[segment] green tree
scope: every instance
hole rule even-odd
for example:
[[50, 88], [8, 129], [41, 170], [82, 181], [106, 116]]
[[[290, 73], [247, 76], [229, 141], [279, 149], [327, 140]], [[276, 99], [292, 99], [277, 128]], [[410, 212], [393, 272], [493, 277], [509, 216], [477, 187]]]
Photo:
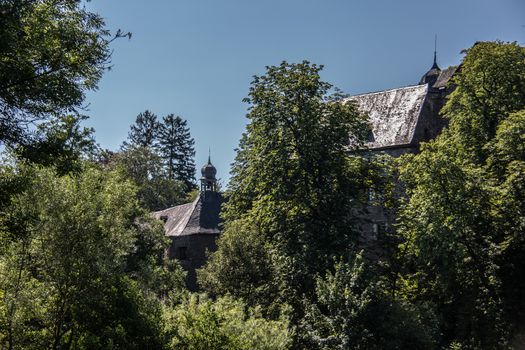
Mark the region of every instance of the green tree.
[[469, 49], [464, 51], [465, 55], [459, 73], [454, 76], [452, 80], [457, 87], [449, 97], [448, 101], [442, 112], [450, 121], [450, 132], [448, 137], [453, 138], [456, 148], [466, 157], [477, 164], [484, 164], [488, 155], [487, 150], [484, 146], [494, 138], [498, 125], [512, 113], [525, 108], [525, 49], [515, 43], [491, 42], [479, 42]]
[[[172, 277], [162, 267], [166, 243], [161, 223], [154, 220], [139, 207], [135, 197], [135, 186], [116, 172], [103, 172], [90, 166], [77, 175], [57, 176], [53, 170], [14, 162], [2, 166], [2, 192], [11, 192], [9, 199], [2, 204], [0, 216], [0, 237], [1, 241], [0, 262], [0, 344], [6, 349], [79, 348], [163, 348], [160, 332], [161, 297], [165, 296], [167, 290], [182, 282], [182, 277]], [[180, 269], [176, 267], [172, 274], [180, 276]]]
[[137, 116], [134, 124], [132, 125], [128, 134], [128, 142], [125, 143], [125, 146], [148, 148], [152, 149], [155, 145], [157, 139], [157, 135], [159, 131], [159, 123], [156, 115], [148, 110], [147, 110]]
[[42, 123], [38, 126], [36, 131], [31, 138], [27, 138], [18, 144], [14, 149], [15, 153], [18, 157], [43, 166], [51, 166], [55, 167], [59, 174], [63, 174], [81, 171], [83, 162], [87, 159], [93, 159], [98, 152], [98, 147], [95, 141], [92, 128], [82, 127], [80, 123], [88, 117], [68, 115], [50, 120]]
[[269, 314], [278, 314], [280, 310], [277, 285], [271, 281], [276, 281], [275, 271], [272, 267], [271, 247], [266, 241], [263, 235], [252, 224], [238, 220], [229, 224], [227, 228], [222, 233], [218, 243], [218, 249], [216, 253], [210, 255], [205, 268], [198, 271], [199, 286], [213, 296], [229, 294], [236, 298], [244, 298], [248, 305], [255, 305], [260, 304], [270, 310]]
[[[104, 71], [108, 66], [111, 53], [109, 46], [111, 39], [102, 19], [99, 15], [88, 11], [79, 0], [26, 0], [22, 1], [9, 0], [0, 2], [0, 82], [0, 142], [15, 143], [22, 139], [30, 124], [53, 115], [73, 113], [82, 106], [86, 90], [94, 90]], [[122, 36], [120, 30], [116, 36]]]
[[195, 350], [236, 349], [259, 349], [269, 350], [288, 349], [291, 341], [291, 336], [286, 320], [269, 321], [263, 318], [257, 308], [246, 311], [246, 307], [240, 300], [235, 300], [230, 297], [223, 297], [213, 301], [202, 295], [193, 294], [174, 308], [166, 309], [164, 315], [165, 333], [169, 340], [169, 349]]
[[[246, 103], [250, 103], [247, 129], [241, 140], [233, 166], [227, 201], [223, 211], [225, 222], [224, 235], [218, 241], [219, 250], [211, 255], [210, 262], [201, 273], [201, 283], [211, 294], [228, 292], [247, 301], [252, 305], [272, 306], [264, 311], [273, 317], [276, 311], [272, 305], [292, 306], [292, 321], [295, 326], [302, 315], [302, 298], [315, 299], [313, 276], [333, 269], [333, 258], [348, 254], [357, 240], [358, 209], [363, 193], [366, 160], [358, 156], [348, 156], [349, 152], [361, 146], [367, 134], [368, 127], [365, 116], [360, 115], [353, 103], [341, 103], [337, 96], [328, 96], [331, 85], [321, 80], [319, 74], [322, 68], [306, 61], [298, 64], [283, 63], [275, 67], [267, 67], [266, 75], [254, 77]], [[235, 265], [241, 262], [246, 267], [257, 266], [254, 270]]]
[[523, 110], [525, 106], [525, 49], [514, 43], [482, 42], [467, 50], [458, 75], [453, 80], [457, 87], [450, 97], [443, 111], [449, 120], [449, 127], [434, 141], [422, 146], [420, 154], [401, 159], [400, 176], [406, 185], [408, 198], [401, 210], [399, 230], [405, 241], [401, 246], [400, 252], [405, 262], [406, 271], [401, 280], [401, 294], [413, 300], [427, 300], [435, 303], [440, 317], [444, 344], [455, 343], [472, 348], [495, 349], [505, 348], [513, 336], [518, 333], [524, 315], [522, 273], [524, 251], [523, 200], [524, 167], [523, 159]]
[[138, 186], [137, 195], [142, 206], [151, 211], [161, 210], [172, 206], [184, 203], [187, 197], [186, 193], [187, 189], [185, 183], [181, 181], [167, 178], [165, 174], [163, 161], [152, 148], [138, 147], [125, 147], [120, 151], [110, 155], [106, 161], [106, 167], [110, 169], [120, 168], [128, 178]]
[[187, 121], [178, 116], [176, 118], [172, 113], [164, 118], [159, 128], [158, 139], [158, 150], [159, 154], [164, 161], [165, 168], [168, 179], [183, 181], [189, 190], [195, 187], [194, 181], [195, 173], [195, 167], [194, 158], [195, 154], [194, 147], [194, 141], [187, 126]]
[[350, 262], [336, 262], [334, 274], [330, 272], [323, 278], [317, 277], [316, 289], [317, 301], [309, 305], [303, 323], [312, 344], [308, 348], [329, 349], [431, 349], [436, 348], [437, 329], [435, 317], [423, 307], [417, 308], [407, 303], [392, 300], [380, 278], [380, 274], [367, 266], [361, 254], [357, 254]]

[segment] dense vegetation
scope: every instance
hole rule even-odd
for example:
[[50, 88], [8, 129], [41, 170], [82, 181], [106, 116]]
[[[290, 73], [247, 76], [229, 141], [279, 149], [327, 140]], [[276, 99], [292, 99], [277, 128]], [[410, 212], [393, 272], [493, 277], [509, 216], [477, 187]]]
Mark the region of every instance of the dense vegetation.
[[[224, 229], [217, 248], [198, 275], [201, 293], [189, 293], [184, 286], [184, 272], [177, 262], [165, 259], [167, 245], [162, 226], [148, 212], [184, 202], [193, 195], [195, 170], [193, 143], [186, 121], [171, 114], [159, 120], [150, 110], [139, 114], [119, 152], [100, 151], [92, 130], [81, 126], [85, 117], [79, 114], [86, 90], [95, 88], [110, 58], [111, 37], [99, 15], [88, 12], [77, 0], [0, 1], [0, 140], [3, 148], [0, 169], [0, 348], [11, 349], [520, 349], [525, 343], [522, 326], [525, 321], [525, 49], [515, 43], [481, 42], [466, 51], [460, 70], [452, 80], [456, 87], [442, 112], [450, 124], [435, 140], [421, 145], [421, 152], [396, 159], [361, 152], [369, 132], [366, 118], [352, 102], [343, 103], [341, 94], [331, 94], [332, 86], [319, 78], [322, 67], [306, 62], [268, 67], [264, 75], [254, 77], [246, 101], [249, 105], [248, 124], [239, 144], [223, 211]], [[364, 249], [361, 227], [371, 188], [380, 202], [397, 213], [397, 223], [375, 241], [381, 254]]]
[[128, 139], [123, 143], [119, 152], [106, 151], [104, 155], [104, 162], [108, 168], [120, 168], [138, 187], [137, 195], [142, 206], [151, 211], [161, 210], [175, 205], [184, 203], [195, 195], [196, 188], [195, 184], [194, 141], [187, 126], [187, 121], [178, 116], [171, 114], [165, 117], [159, 122], [155, 114], [147, 110], [138, 115], [128, 134]]

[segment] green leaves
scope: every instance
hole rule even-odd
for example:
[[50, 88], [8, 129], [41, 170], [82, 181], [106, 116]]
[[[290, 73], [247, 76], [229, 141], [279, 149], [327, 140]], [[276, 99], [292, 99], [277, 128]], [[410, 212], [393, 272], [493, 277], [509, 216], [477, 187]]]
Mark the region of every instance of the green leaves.
[[169, 341], [169, 349], [201, 350], [230, 349], [240, 350], [257, 349], [263, 350], [288, 349], [291, 339], [287, 321], [284, 319], [276, 321], [265, 320], [261, 315], [259, 309], [246, 309], [245, 305], [240, 301], [227, 296], [213, 301], [202, 295], [192, 294], [174, 309], [166, 311], [164, 315], [165, 331]]
[[321, 349], [393, 349], [420, 348], [429, 349], [436, 348], [436, 331], [435, 320], [423, 305], [418, 307], [406, 303], [393, 300], [384, 292], [385, 288], [382, 284], [379, 273], [367, 266], [361, 254], [358, 254], [347, 262], [342, 260], [336, 263], [334, 273], [328, 272], [324, 278], [318, 277], [316, 283], [316, 303], [308, 303], [305, 319], [301, 322], [306, 330], [306, 337], [313, 344], [309, 346]]
[[83, 103], [86, 90], [93, 90], [109, 63], [110, 54], [109, 43], [109, 32], [105, 29], [103, 20], [97, 15], [86, 10], [78, 0], [49, 1], [45, 0], [32, 0], [30, 1], [4, 1], [0, 6], [3, 15], [0, 24], [0, 75], [2, 83], [0, 85], [0, 142], [17, 143], [27, 130], [27, 124], [39, 120], [46, 120], [49, 116], [75, 112]]
[[[25, 176], [24, 186], [10, 194], [11, 200], [3, 206], [0, 221], [2, 251], [0, 255], [0, 341], [4, 347], [26, 348], [61, 347], [74, 342], [77, 348], [102, 348], [112, 342], [125, 348], [160, 347], [158, 324], [154, 316], [160, 312], [159, 297], [167, 295], [165, 284], [174, 289], [182, 279], [169, 278], [161, 266], [166, 242], [161, 225], [146, 215], [135, 200], [135, 186], [116, 172], [103, 172], [92, 167], [85, 167], [83, 172], [75, 175], [57, 176], [52, 169], [17, 164], [12, 177]], [[172, 274], [181, 273], [176, 266]], [[11, 171], [4, 166], [4, 172]], [[152, 280], [157, 284], [152, 288]]]
[[[223, 208], [224, 232], [218, 243], [218, 251], [210, 255], [208, 265], [199, 273], [199, 282], [211, 295], [223, 295], [229, 293], [246, 301], [249, 306], [261, 305], [266, 316], [276, 317], [285, 309], [291, 308], [291, 323], [297, 327], [304, 314], [304, 299], [311, 301], [316, 299], [314, 276], [321, 275], [333, 269], [334, 258], [351, 254], [356, 244], [359, 218], [356, 213], [362, 203], [364, 190], [371, 180], [374, 166], [360, 155], [349, 156], [348, 152], [362, 145], [368, 130], [366, 117], [358, 113], [355, 104], [341, 102], [339, 97], [328, 95], [331, 85], [321, 80], [319, 73], [323, 67], [305, 61], [295, 64], [284, 63], [274, 67], [267, 67], [265, 76], [254, 76], [246, 102], [250, 103], [246, 131], [241, 140], [232, 169], [227, 202]], [[295, 347], [307, 346], [300, 343], [301, 336], [295, 334]]]
[[401, 208], [398, 228], [404, 239], [400, 247], [404, 254], [405, 273], [402, 279], [408, 282], [400, 292], [413, 300], [428, 300], [435, 303], [440, 313], [444, 344], [453, 343], [478, 348], [501, 348], [507, 346], [513, 331], [512, 325], [520, 324], [523, 317], [522, 288], [518, 271], [522, 265], [517, 261], [525, 256], [521, 238], [524, 234], [523, 219], [523, 151], [524, 139], [523, 108], [525, 104], [525, 49], [514, 43], [484, 42], [476, 44], [467, 51], [459, 73], [453, 80], [457, 86], [443, 110], [450, 123], [449, 127], [435, 140], [423, 145], [419, 154], [399, 159], [401, 178], [406, 185], [408, 200]]

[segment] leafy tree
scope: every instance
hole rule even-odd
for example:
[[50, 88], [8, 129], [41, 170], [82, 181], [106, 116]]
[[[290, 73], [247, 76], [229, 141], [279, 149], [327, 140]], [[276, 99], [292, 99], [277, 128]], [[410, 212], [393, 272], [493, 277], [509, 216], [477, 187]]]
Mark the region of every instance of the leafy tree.
[[421, 307], [421, 311], [411, 305], [394, 301], [386, 294], [378, 273], [367, 267], [362, 255], [358, 254], [349, 263], [337, 262], [334, 273], [329, 273], [323, 278], [318, 277], [316, 285], [317, 302], [308, 305], [306, 316], [303, 322], [312, 343], [310, 348], [329, 349], [431, 349], [436, 348], [436, 321], [432, 314]]
[[157, 116], [148, 110], [138, 115], [135, 122], [131, 127], [128, 137], [129, 142], [124, 145], [135, 147], [149, 148], [153, 148], [157, 139], [157, 134], [159, 130], [159, 124], [157, 120]]
[[161, 269], [166, 242], [161, 225], [146, 214], [137, 204], [134, 185], [116, 172], [103, 172], [89, 167], [77, 175], [57, 176], [53, 170], [16, 163], [2, 165], [2, 192], [11, 192], [10, 198], [2, 205], [0, 219], [1, 250], [0, 255], [0, 344], [6, 349], [77, 348], [163, 348], [160, 333], [160, 304], [158, 298], [166, 294], [165, 290], [183, 282], [181, 277], [171, 278]]
[[[86, 90], [94, 90], [104, 71], [108, 66], [111, 52], [109, 46], [111, 39], [102, 19], [99, 15], [89, 12], [82, 4], [80, 0], [26, 0], [22, 1], [9, 0], [0, 2], [0, 80], [0, 142], [16, 143], [23, 138], [29, 124], [56, 115], [72, 113], [82, 106]], [[120, 30], [116, 36], [123, 36]]]
[[174, 308], [166, 310], [164, 316], [165, 332], [169, 340], [169, 349], [200, 350], [231, 349], [263, 349], [272, 350], [289, 348], [291, 337], [286, 320], [270, 321], [263, 319], [258, 309], [252, 309], [248, 311], [243, 303], [230, 297], [223, 297], [213, 301], [202, 295], [193, 294], [180, 304]]
[[272, 267], [271, 247], [257, 228], [241, 220], [238, 220], [229, 224], [227, 228], [222, 233], [218, 243], [218, 249], [216, 253], [210, 255], [205, 268], [198, 271], [198, 280], [201, 287], [213, 296], [229, 294], [236, 298], [242, 298], [250, 305], [261, 304], [266, 308], [271, 310], [270, 314], [279, 314], [281, 305], [279, 303], [277, 286], [271, 282], [276, 281], [276, 271]]
[[450, 121], [448, 137], [453, 138], [457, 150], [461, 152], [463, 156], [478, 164], [483, 164], [488, 156], [487, 151], [484, 147], [495, 136], [498, 125], [512, 112], [516, 112], [525, 108], [525, 49], [515, 43], [491, 42], [478, 42], [470, 49], [463, 51], [466, 55], [463, 60], [460, 71], [453, 78], [453, 83], [457, 86], [454, 92], [450, 95], [447, 103], [442, 112]]
[[247, 102], [251, 104], [248, 115], [249, 123], [241, 141], [233, 167], [227, 202], [223, 211], [225, 221], [224, 234], [219, 240], [217, 252], [211, 254], [209, 263], [201, 273], [200, 283], [212, 294], [228, 292], [247, 301], [252, 306], [258, 304], [264, 306], [268, 316], [274, 317], [279, 306], [292, 307], [291, 322], [295, 326], [302, 317], [303, 298], [315, 299], [313, 276], [333, 269], [333, 258], [348, 254], [357, 241], [357, 211], [363, 195], [366, 160], [358, 156], [349, 156], [348, 152], [359, 147], [365, 139], [368, 128], [365, 117], [359, 114], [355, 105], [340, 103], [336, 96], [328, 96], [331, 85], [320, 80], [321, 67], [305, 62], [297, 64], [284, 63], [275, 67], [267, 67], [266, 75], [254, 77]]
[[187, 121], [178, 116], [176, 118], [172, 113], [164, 118], [159, 128], [158, 139], [158, 150], [160, 155], [164, 162], [168, 179], [183, 181], [189, 190], [195, 187], [194, 181], [195, 173], [195, 167], [194, 158], [195, 154], [194, 147], [194, 141], [187, 126]]
[[142, 147], [127, 147], [117, 153], [110, 155], [106, 161], [106, 166], [110, 169], [120, 168], [128, 178], [138, 186], [137, 195], [142, 206], [151, 211], [161, 210], [172, 206], [184, 203], [187, 197], [185, 184], [181, 181], [167, 178], [165, 175], [162, 159], [157, 155], [153, 149]]
[[54, 166], [57, 170], [59, 174], [63, 174], [81, 171], [82, 165], [85, 159], [93, 159], [99, 150], [93, 135], [94, 130], [90, 128], [81, 127], [80, 123], [87, 118], [70, 115], [68, 115], [45, 122], [39, 125], [32, 138], [27, 139], [18, 144], [15, 148], [15, 154], [19, 157], [28, 161], [46, 166]]
[[522, 238], [524, 234], [523, 215], [523, 122], [525, 71], [525, 49], [513, 43], [488, 42], [478, 43], [467, 51], [460, 70], [454, 81], [457, 85], [443, 111], [450, 122], [449, 127], [434, 141], [423, 146], [420, 154], [402, 159], [400, 170], [402, 179], [407, 187], [408, 199], [401, 209], [399, 230], [405, 240], [401, 247], [406, 270], [401, 280], [401, 293], [412, 300], [428, 300], [435, 303], [440, 317], [444, 344], [452, 343], [470, 348], [499, 349], [509, 346], [511, 337], [518, 333], [524, 314], [523, 304], [522, 263], [525, 253]]

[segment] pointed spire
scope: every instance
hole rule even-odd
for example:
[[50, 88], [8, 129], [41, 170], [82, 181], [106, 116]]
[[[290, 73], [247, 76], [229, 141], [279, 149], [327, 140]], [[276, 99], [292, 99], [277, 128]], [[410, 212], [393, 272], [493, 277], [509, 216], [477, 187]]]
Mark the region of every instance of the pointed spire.
[[217, 184], [216, 175], [217, 171], [215, 167], [211, 164], [211, 149], [209, 146], [208, 162], [202, 167], [201, 172], [202, 176], [200, 180], [201, 182], [201, 192], [204, 193], [208, 191], [216, 192], [217, 188]]
[[439, 66], [437, 64], [437, 34], [435, 34], [435, 44], [434, 57], [433, 64], [431, 69], [435, 69], [433, 68], [439, 69]]

